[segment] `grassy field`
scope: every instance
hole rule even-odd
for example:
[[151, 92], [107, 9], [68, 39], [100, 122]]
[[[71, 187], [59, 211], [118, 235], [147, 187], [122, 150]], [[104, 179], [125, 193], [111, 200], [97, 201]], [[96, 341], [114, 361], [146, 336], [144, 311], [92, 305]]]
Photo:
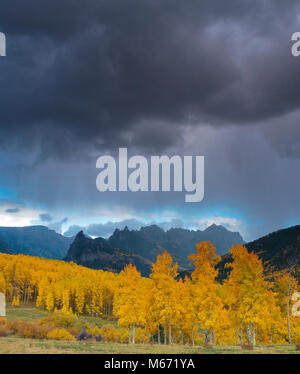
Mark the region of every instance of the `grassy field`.
[[44, 340], [39, 340], [25, 339], [14, 337], [8, 337], [4, 338], [0, 338], [0, 353], [3, 354], [7, 353], [26, 354], [114, 354], [234, 354], [244, 354], [248, 353], [253, 354], [299, 354], [300, 352], [295, 350], [295, 346], [256, 346], [252, 352], [242, 350], [241, 347], [233, 346], [217, 346], [209, 349], [199, 346], [179, 346], [181, 345], [168, 346], [153, 344], [155, 345], [144, 345], [140, 344], [132, 345], [113, 343], [81, 342], [71, 342]]
[[20, 320], [29, 322], [31, 321], [35, 321], [42, 318], [46, 317], [49, 313], [50, 312], [40, 310], [36, 308], [35, 309], [32, 305], [28, 305], [16, 308], [9, 305], [8, 305], [6, 309], [6, 317], [8, 321]]
[[[36, 308], [33, 305], [27, 304], [16, 308], [8, 305], [6, 309], [6, 316], [7, 320], [11, 321], [18, 320], [30, 322], [31, 321], [35, 321], [48, 316], [51, 312], [41, 310]], [[92, 326], [102, 326], [106, 324], [110, 324], [116, 326], [117, 326], [117, 321], [113, 320], [114, 321], [105, 320], [98, 318], [93, 318], [88, 316], [80, 317], [81, 322], [88, 322]]]
[[[48, 340], [25, 339], [13, 336], [0, 338], [0, 354], [9, 354], [13, 353], [20, 354], [72, 354], [76, 353], [81, 354], [85, 354], [89, 353], [96, 354], [188, 354], [276, 354], [299, 354], [300, 352], [296, 350], [294, 345], [290, 346], [286, 345], [276, 346], [256, 346], [253, 351], [248, 351], [242, 350], [240, 346], [214, 346], [211, 348], [207, 348], [200, 346], [176, 345], [141, 344], [131, 345], [115, 343], [101, 343], [93, 341], [77, 342], [72, 342]], [[16, 308], [9, 306], [7, 308], [7, 320], [12, 320], [35, 321], [48, 315], [48, 312], [37, 309], [32, 306], [24, 306]], [[105, 321], [98, 318], [83, 317], [82, 320], [89, 322], [91, 324], [100, 326], [106, 323], [116, 324], [116, 321]]]

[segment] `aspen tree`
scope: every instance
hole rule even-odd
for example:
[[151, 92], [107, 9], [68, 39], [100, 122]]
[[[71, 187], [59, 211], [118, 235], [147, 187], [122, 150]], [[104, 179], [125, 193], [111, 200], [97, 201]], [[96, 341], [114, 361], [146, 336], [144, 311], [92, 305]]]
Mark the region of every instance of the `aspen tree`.
[[127, 327], [129, 328], [132, 339], [132, 343], [135, 344], [135, 336], [136, 326], [143, 325], [145, 324], [145, 312], [143, 296], [143, 284], [142, 280], [141, 275], [132, 264], [128, 264], [125, 268], [120, 274], [119, 279], [119, 288], [116, 293], [114, 304], [114, 312], [119, 318], [118, 322], [120, 326]]
[[206, 343], [210, 340], [215, 324], [216, 319], [224, 307], [222, 302], [217, 293], [218, 286], [216, 280], [218, 273], [215, 267], [220, 260], [220, 256], [216, 255], [216, 249], [212, 242], [204, 241], [196, 244], [196, 254], [191, 255], [188, 257], [194, 265], [194, 270], [192, 273], [192, 279], [194, 291], [194, 301], [197, 312], [197, 321], [204, 330]]
[[173, 266], [173, 260], [171, 255], [164, 251], [162, 255], [158, 255], [156, 262], [152, 266], [152, 270], [150, 277], [154, 282], [153, 295], [154, 293], [154, 303], [157, 310], [158, 318], [158, 323], [164, 326], [164, 342], [167, 343], [167, 325], [169, 328], [169, 344], [173, 343], [172, 342], [172, 326], [175, 315], [173, 306], [175, 302], [176, 297], [175, 288], [176, 282], [175, 278], [178, 276], [177, 270], [178, 266], [176, 262]]

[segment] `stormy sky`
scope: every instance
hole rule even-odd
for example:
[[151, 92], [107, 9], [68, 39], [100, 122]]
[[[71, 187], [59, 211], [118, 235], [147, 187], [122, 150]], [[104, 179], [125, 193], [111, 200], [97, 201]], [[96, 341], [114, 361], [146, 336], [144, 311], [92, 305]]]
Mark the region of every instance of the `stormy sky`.
[[[133, 229], [154, 222], [166, 229], [170, 227], [204, 228], [212, 223], [221, 224], [234, 231], [239, 231], [247, 241], [281, 228], [300, 223], [300, 122], [300, 59], [291, 55], [292, 34], [300, 30], [300, 4], [298, 0], [204, 0], [142, 0], [91, 0], [37, 1], [2, 0], [0, 4], [0, 31], [6, 34], [7, 56], [0, 59], [0, 226], [18, 226], [41, 224], [72, 235], [83, 226], [91, 236], [108, 235], [117, 227], [127, 225]], [[96, 189], [96, 159], [103, 154], [117, 155], [119, 147], [128, 147], [129, 155], [205, 155], [205, 197], [201, 203], [185, 203], [182, 193], [142, 192], [99, 193]]]

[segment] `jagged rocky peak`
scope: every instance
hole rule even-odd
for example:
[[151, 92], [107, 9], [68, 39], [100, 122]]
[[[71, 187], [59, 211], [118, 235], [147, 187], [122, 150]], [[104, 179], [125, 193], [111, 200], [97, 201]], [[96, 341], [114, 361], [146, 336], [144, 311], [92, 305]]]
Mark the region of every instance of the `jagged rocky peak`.
[[82, 230], [78, 232], [75, 238], [75, 242], [77, 240], [80, 240], [84, 238], [88, 238], [87, 237]]
[[147, 235], [152, 237], [154, 240], [154, 238], [161, 239], [164, 237], [165, 233], [165, 232], [162, 228], [158, 226], [153, 224], [153, 225], [142, 227], [140, 230], [141, 234]]
[[213, 223], [204, 230], [204, 231], [208, 232], [206, 231], [227, 231], [227, 230], [224, 226], [215, 224], [216, 223]]
[[127, 225], [122, 229], [115, 229], [114, 233], [106, 240], [100, 237], [94, 239], [84, 236], [84, 232], [79, 232], [68, 253], [67, 259], [83, 264], [87, 264], [86, 257], [93, 258], [93, 264], [103, 265], [104, 257], [104, 253], [114, 254], [114, 261], [116, 261], [117, 251], [128, 256], [139, 256], [152, 262], [156, 261], [157, 255], [167, 250], [183, 269], [189, 266], [188, 256], [195, 252], [196, 243], [209, 240], [215, 244], [219, 255], [226, 254], [233, 244], [242, 243], [243, 240], [239, 233], [233, 233], [226, 229], [219, 226], [212, 226], [210, 230], [206, 231], [196, 231], [179, 228], [176, 228], [165, 231], [157, 225], [153, 224], [145, 226], [138, 230], [130, 230]]

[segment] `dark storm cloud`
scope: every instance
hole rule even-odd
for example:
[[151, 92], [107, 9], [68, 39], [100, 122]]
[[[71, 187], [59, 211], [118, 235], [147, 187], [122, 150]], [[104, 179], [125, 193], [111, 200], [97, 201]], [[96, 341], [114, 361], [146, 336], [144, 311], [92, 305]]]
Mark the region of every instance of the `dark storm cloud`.
[[290, 55], [290, 36], [298, 28], [299, 1], [290, 0], [288, 5], [283, 1], [233, 0], [224, 2], [216, 1], [109, 1], [91, 0], [83, 2], [73, 0], [40, 2], [36, 0], [21, 2], [14, 0], [0, 3], [0, 25], [7, 34], [8, 56], [0, 61], [1, 147], [21, 147], [34, 152], [39, 162], [48, 157], [68, 159], [96, 150], [111, 149], [121, 145], [134, 145], [146, 151], [154, 148], [160, 151], [179, 142], [183, 126], [188, 123], [196, 125], [204, 121], [217, 125], [253, 123], [285, 114], [299, 107], [300, 82], [299, 61]]

